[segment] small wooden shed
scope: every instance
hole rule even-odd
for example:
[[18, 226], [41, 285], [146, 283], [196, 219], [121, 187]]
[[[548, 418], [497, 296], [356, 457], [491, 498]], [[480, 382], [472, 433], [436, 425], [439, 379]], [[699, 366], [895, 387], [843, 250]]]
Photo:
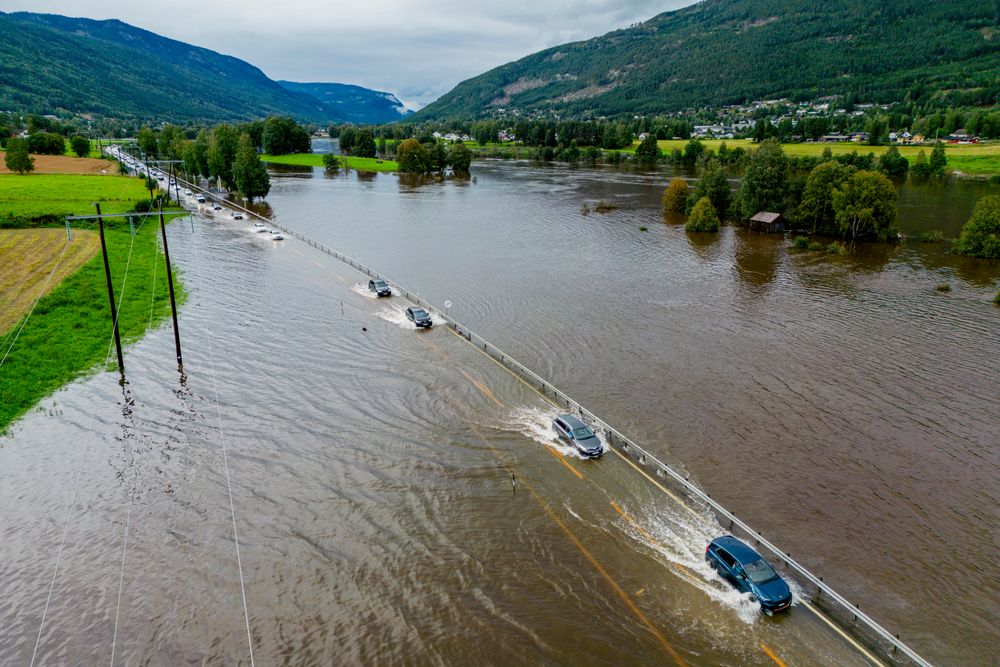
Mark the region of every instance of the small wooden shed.
[[761, 211], [752, 217], [750, 221], [750, 229], [756, 231], [760, 231], [768, 233], [785, 231], [785, 221], [783, 217], [780, 213]]

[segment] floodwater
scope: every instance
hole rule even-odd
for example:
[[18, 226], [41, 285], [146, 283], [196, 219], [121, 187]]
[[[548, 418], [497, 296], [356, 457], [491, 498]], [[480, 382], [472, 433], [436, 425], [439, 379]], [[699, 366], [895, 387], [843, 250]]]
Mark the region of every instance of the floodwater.
[[[552, 405], [443, 327], [416, 332], [401, 319], [402, 300], [369, 298], [354, 271], [298, 241], [271, 242], [248, 230], [249, 222], [220, 219], [171, 226], [171, 252], [192, 295], [180, 312], [187, 380], [177, 377], [169, 325], [128, 349], [125, 391], [106, 373], [72, 384], [17, 423], [0, 443], [0, 664], [136, 664], [250, 663], [267, 664], [774, 664], [867, 665], [856, 650], [800, 604], [777, 618], [762, 617], [750, 601], [720, 583], [702, 561], [705, 543], [724, 531], [709, 514], [674, 502], [612, 451], [597, 461], [581, 461], [553, 438]], [[992, 306], [997, 267], [952, 257], [931, 244], [866, 249], [845, 258], [790, 250], [787, 240], [727, 228], [718, 237], [692, 238], [658, 212], [663, 175], [492, 162], [475, 166], [476, 180], [408, 185], [395, 176], [286, 170], [276, 173], [268, 202], [281, 223], [346, 252], [409, 286], [488, 338], [674, 465], [937, 665], [994, 665], [1000, 634], [995, 626], [1000, 590], [995, 564], [1000, 493], [1000, 310]], [[903, 232], [915, 233], [975, 203], [970, 195], [938, 210], [916, 191], [901, 201]], [[608, 213], [582, 213], [600, 199], [620, 207]]]

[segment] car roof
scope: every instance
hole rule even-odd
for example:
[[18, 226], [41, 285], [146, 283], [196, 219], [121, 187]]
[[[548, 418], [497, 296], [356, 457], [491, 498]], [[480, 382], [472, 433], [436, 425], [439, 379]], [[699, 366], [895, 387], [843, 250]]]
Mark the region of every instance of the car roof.
[[750, 563], [762, 558], [755, 550], [745, 543], [729, 534], [712, 540], [712, 544], [723, 547], [726, 551], [742, 564]]
[[584, 427], [587, 425], [574, 415], [568, 414], [564, 414], [557, 417], [566, 423], [570, 428], [574, 429]]

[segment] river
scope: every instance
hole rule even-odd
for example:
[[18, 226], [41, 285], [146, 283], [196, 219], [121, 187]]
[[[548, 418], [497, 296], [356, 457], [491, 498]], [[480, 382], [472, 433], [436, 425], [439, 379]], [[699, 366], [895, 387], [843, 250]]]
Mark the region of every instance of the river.
[[[614, 457], [584, 463], [552, 441], [550, 405], [444, 328], [418, 333], [405, 326], [398, 301], [365, 297], [358, 273], [296, 241], [266, 242], [237, 220], [172, 225], [171, 251], [192, 294], [180, 313], [187, 377], [182, 385], [172, 367], [172, 333], [163, 327], [129, 349], [126, 392], [107, 373], [72, 384], [20, 421], [1, 442], [0, 663], [25, 663], [34, 652], [46, 663], [160, 660], [167, 663], [248, 662], [250, 644], [260, 664], [663, 664], [773, 664], [768, 650], [791, 664], [866, 664], [853, 649], [800, 606], [772, 619], [719, 583], [701, 559], [707, 540], [723, 531], [710, 516], [684, 510]], [[268, 203], [281, 223], [328, 244], [407, 284], [524, 362], [690, 477], [937, 665], [992, 664], [1000, 638], [994, 623], [1000, 591], [995, 569], [1000, 480], [1000, 310], [992, 306], [997, 267], [954, 257], [932, 243], [867, 248], [845, 257], [791, 250], [789, 241], [729, 227], [716, 237], [691, 237], [659, 211], [664, 174], [490, 161], [474, 165], [475, 179], [409, 184], [395, 176], [285, 169], [274, 172]], [[934, 227], [953, 234], [986, 186], [959, 184], [938, 194], [909, 186], [902, 190], [900, 228], [910, 235]], [[618, 207], [608, 213], [582, 212], [601, 199]]]

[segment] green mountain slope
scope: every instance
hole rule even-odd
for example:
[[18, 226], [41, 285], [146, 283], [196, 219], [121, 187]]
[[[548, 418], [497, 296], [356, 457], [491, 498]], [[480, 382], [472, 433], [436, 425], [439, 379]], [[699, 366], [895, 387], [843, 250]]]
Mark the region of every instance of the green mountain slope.
[[[116, 20], [99, 21], [55, 15], [20, 12], [0, 15], [0, 109], [55, 113], [63, 110], [78, 113], [94, 113], [123, 118], [206, 122], [247, 120], [277, 114], [320, 123], [349, 120], [352, 114], [368, 122], [365, 103], [356, 109], [348, 100], [331, 105], [309, 94], [288, 89], [245, 61], [157, 35]], [[384, 93], [369, 91], [370, 95], [384, 100]], [[363, 98], [360, 91], [353, 97]]]
[[415, 115], [416, 119], [468, 118], [490, 114], [498, 109], [557, 112], [565, 115], [655, 113], [705, 106], [719, 106], [769, 98], [814, 99], [825, 95], [853, 94], [861, 101], [885, 102], [948, 95], [958, 104], [995, 104], [1000, 86], [1000, 3], [969, 0], [706, 0], [695, 5], [659, 15], [643, 23], [589, 40], [553, 47], [469, 79]]
[[391, 93], [373, 90], [354, 85], [335, 83], [300, 83], [282, 80], [277, 82], [290, 91], [307, 94], [319, 100], [332, 115], [332, 119], [344, 122], [352, 122], [361, 124], [394, 122], [412, 113]]

